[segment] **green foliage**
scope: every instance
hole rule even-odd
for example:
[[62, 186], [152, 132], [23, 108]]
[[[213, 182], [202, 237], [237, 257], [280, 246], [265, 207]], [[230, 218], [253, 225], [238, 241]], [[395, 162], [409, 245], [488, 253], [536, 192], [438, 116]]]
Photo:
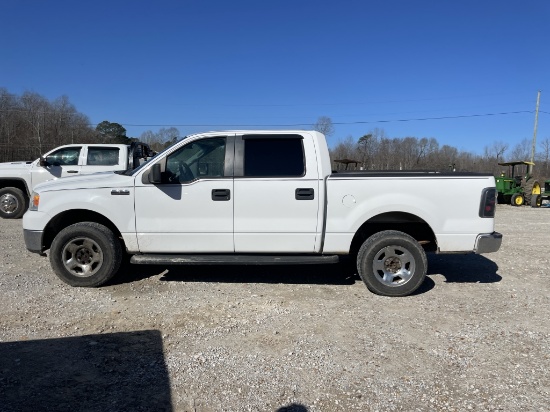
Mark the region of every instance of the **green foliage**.
[[129, 144], [131, 140], [126, 136], [126, 129], [122, 125], [104, 120], [96, 126], [96, 130], [104, 142], [117, 143], [125, 144]]

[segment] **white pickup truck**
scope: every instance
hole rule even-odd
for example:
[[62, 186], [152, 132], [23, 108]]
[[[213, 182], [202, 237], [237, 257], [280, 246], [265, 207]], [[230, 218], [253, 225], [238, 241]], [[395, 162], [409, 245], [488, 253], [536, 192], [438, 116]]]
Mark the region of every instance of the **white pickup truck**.
[[50, 262], [56, 274], [69, 285], [89, 287], [103, 285], [117, 273], [125, 253], [131, 255], [130, 263], [169, 265], [212, 264], [295, 264], [336, 263], [342, 254], [356, 258], [358, 273], [372, 292], [388, 296], [404, 296], [413, 292], [423, 283], [427, 270], [426, 252], [490, 253], [499, 249], [503, 235], [494, 231], [495, 181], [492, 174], [382, 171], [332, 173], [326, 137], [315, 131], [228, 131], [191, 135], [171, 146], [137, 169], [121, 174], [98, 174], [43, 183], [35, 188], [28, 211], [23, 218], [24, 239], [28, 250], [42, 254], [49, 249]]
[[20, 218], [26, 211], [30, 194], [37, 184], [57, 178], [109, 171], [123, 171], [134, 168], [154, 155], [147, 144], [135, 142], [129, 145], [121, 144], [74, 144], [57, 147], [34, 161], [24, 162], [26, 161], [0, 163], [0, 218]]

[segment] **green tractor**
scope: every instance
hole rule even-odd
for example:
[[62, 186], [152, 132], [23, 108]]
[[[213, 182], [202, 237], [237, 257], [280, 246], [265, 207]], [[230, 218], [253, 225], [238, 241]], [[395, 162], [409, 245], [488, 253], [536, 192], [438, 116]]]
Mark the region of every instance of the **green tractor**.
[[[510, 204], [513, 206], [521, 206], [525, 204], [531, 204], [534, 195], [541, 196], [541, 187], [538, 181], [535, 180], [531, 172], [534, 163], [527, 161], [514, 161], [510, 162], [498, 163], [499, 166], [508, 166], [508, 171], [503, 171], [500, 176], [495, 177], [498, 197], [497, 198], [498, 203], [505, 204]], [[521, 173], [522, 169], [525, 173]], [[527, 166], [523, 168], [520, 166]]]
[[[550, 180], [546, 180], [544, 183], [544, 192], [542, 193], [533, 194], [531, 198], [531, 206], [535, 208], [540, 207], [541, 207], [544, 200], [550, 201]], [[548, 203], [544, 206], [548, 207]]]

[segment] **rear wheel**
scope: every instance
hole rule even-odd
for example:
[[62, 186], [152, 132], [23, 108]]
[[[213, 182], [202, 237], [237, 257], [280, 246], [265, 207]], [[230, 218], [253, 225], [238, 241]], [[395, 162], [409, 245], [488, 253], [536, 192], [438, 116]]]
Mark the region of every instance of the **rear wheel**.
[[536, 195], [540, 195], [541, 193], [541, 187], [539, 182], [533, 179], [528, 180], [523, 187], [524, 191], [525, 204], [532, 204], [532, 198]]
[[92, 222], [83, 222], [71, 225], [59, 232], [53, 241], [50, 250], [50, 262], [57, 276], [66, 283], [72, 286], [89, 287], [94, 287], [102, 285], [108, 281], [118, 272], [122, 259], [122, 249], [120, 243], [111, 230], [100, 224]]
[[513, 194], [511, 198], [511, 205], [514, 206], [522, 206], [525, 202], [525, 200], [522, 194]]
[[8, 187], [6, 188], [0, 189], [0, 217], [7, 219], [16, 219], [22, 217], [26, 210], [28, 206], [27, 198], [21, 189], [13, 187]]
[[421, 245], [413, 238], [407, 234], [397, 231], [390, 230], [377, 233], [366, 239], [359, 251], [357, 258], [357, 268], [360, 276], [370, 291], [383, 296], [407, 296], [416, 290], [424, 281], [427, 270], [427, 260], [425, 252]]

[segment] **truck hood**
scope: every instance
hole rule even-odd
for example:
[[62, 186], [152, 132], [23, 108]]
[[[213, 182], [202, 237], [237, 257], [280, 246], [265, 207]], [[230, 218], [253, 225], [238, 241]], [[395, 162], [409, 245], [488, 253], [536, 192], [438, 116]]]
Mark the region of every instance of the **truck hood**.
[[15, 161], [13, 162], [4, 162], [0, 163], [0, 174], [2, 174], [8, 171], [21, 170], [26, 170], [30, 169], [32, 162], [19, 161]]
[[93, 174], [67, 177], [49, 181], [39, 184], [35, 187], [34, 191], [39, 192], [67, 190], [87, 189], [108, 188], [116, 188], [133, 186], [135, 177], [126, 175], [119, 174], [112, 172], [102, 172]]

